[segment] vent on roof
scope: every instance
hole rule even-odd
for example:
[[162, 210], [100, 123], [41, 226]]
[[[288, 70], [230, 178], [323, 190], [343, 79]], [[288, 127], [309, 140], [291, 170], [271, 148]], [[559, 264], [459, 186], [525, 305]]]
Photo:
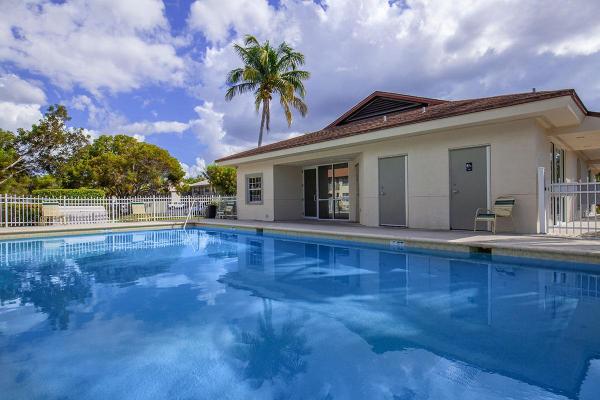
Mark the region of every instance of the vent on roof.
[[392, 99], [380, 97], [375, 97], [375, 98], [348, 116], [336, 125], [342, 125], [374, 117], [411, 110], [424, 106], [423, 103], [414, 102], [396, 99]]

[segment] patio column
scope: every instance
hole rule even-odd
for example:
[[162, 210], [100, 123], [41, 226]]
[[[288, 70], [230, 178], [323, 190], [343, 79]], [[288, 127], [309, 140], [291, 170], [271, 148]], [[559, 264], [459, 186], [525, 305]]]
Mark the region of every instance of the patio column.
[[537, 184], [538, 206], [539, 232], [539, 233], [546, 234], [547, 232], [546, 203], [545, 184], [545, 171], [544, 167], [537, 167]]

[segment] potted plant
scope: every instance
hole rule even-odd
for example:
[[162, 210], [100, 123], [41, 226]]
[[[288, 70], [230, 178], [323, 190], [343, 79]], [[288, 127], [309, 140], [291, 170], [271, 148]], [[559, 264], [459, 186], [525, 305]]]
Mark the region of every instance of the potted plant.
[[212, 219], [216, 218], [217, 210], [219, 203], [219, 202], [215, 200], [211, 200], [208, 204], [206, 208], [206, 218]]

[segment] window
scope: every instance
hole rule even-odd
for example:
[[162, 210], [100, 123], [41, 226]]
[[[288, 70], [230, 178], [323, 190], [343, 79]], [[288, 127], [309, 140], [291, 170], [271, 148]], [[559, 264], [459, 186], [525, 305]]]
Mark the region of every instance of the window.
[[247, 266], [252, 269], [259, 270], [264, 270], [263, 253], [263, 241], [254, 241], [250, 240], [248, 244], [246, 252], [247, 254]]
[[255, 174], [251, 175], [246, 175], [246, 202], [250, 204], [262, 204], [262, 174]]

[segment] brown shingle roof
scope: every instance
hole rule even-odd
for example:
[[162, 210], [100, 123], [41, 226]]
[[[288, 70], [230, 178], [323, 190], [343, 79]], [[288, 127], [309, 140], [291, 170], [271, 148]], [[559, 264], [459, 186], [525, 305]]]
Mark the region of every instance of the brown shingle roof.
[[589, 113], [573, 89], [532, 92], [456, 101], [449, 101], [429, 106], [425, 110], [419, 109], [388, 116], [386, 120], [380, 117], [332, 128], [328, 128], [289, 139], [273, 143], [260, 147], [251, 149], [215, 160], [218, 162], [246, 157], [337, 139], [398, 126], [417, 123], [484, 111], [565, 96], [572, 96], [575, 101], [584, 113]]

